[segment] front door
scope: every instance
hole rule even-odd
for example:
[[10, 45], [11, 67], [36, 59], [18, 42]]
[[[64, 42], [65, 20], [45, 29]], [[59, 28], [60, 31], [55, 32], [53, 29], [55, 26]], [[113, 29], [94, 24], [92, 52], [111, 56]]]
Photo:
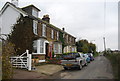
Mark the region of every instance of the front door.
[[45, 48], [46, 46], [45, 52], [46, 50], [45, 54], [46, 52], [45, 58], [47, 58], [48, 57], [49, 45], [47, 42], [46, 44]]

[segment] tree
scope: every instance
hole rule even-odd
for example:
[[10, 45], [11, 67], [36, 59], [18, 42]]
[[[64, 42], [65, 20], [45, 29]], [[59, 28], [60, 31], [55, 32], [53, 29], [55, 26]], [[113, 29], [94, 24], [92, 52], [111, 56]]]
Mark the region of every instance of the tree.
[[93, 53], [93, 55], [96, 51], [96, 45], [92, 43], [89, 43], [85, 38], [84, 40], [80, 40], [76, 42], [77, 50], [78, 52], [89, 53]]
[[27, 48], [31, 53], [33, 49], [33, 47], [32, 49], [33, 45], [32, 47], [34, 39], [35, 38], [33, 33], [32, 30], [33, 32], [32, 27], [32, 19], [28, 18], [29, 17], [24, 17], [21, 15], [20, 19], [16, 22], [18, 23], [14, 25], [13, 28], [11, 35], [10, 34], [9, 39], [14, 45], [15, 43], [15, 50], [18, 56], [19, 55], [20, 55], [26, 51]]

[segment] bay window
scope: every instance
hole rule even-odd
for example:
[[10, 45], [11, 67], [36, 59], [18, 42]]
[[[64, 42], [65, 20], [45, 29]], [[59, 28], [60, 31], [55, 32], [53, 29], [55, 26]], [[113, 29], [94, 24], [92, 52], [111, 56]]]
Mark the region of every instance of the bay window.
[[45, 45], [44, 40], [35, 40], [33, 43], [33, 53], [40, 54], [45, 54]]
[[57, 54], [61, 54], [62, 52], [62, 44], [56, 43], [54, 45], [54, 53]]

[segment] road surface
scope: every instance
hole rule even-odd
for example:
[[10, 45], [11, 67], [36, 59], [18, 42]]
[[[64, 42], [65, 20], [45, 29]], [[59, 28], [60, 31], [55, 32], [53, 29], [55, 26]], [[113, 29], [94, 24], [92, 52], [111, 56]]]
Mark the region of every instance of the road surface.
[[73, 69], [69, 70], [62, 70], [61, 72], [57, 73], [52, 76], [48, 77], [54, 79], [113, 79], [113, 75], [111, 66], [109, 60], [107, 59], [103, 56], [99, 56], [95, 58], [96, 59], [87, 65], [89, 66], [85, 66], [82, 70]]

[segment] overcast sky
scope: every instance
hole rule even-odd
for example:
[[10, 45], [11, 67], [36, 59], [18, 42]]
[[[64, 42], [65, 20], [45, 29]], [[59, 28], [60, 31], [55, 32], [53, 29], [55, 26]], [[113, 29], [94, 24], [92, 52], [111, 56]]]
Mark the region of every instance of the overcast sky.
[[[23, 7], [32, 4], [39, 8], [41, 11], [39, 14], [39, 16], [41, 19], [43, 15], [48, 14], [49, 14], [50, 18], [50, 23], [62, 29], [64, 27], [66, 32], [67, 32], [74, 36], [78, 39], [86, 39], [90, 41], [88, 42], [92, 42], [96, 44], [97, 45], [97, 49], [100, 51], [104, 49], [103, 46], [103, 37], [106, 37], [106, 47], [109, 48], [114, 49], [112, 50], [118, 49], [118, 1], [120, 0], [19, 0], [19, 7]], [[104, 28], [104, 2], [106, 2], [106, 18], [105, 16], [106, 22], [105, 20], [106, 25]], [[11, 2], [11, 0], [0, 0], [0, 10], [4, 4], [8, 1]]]

